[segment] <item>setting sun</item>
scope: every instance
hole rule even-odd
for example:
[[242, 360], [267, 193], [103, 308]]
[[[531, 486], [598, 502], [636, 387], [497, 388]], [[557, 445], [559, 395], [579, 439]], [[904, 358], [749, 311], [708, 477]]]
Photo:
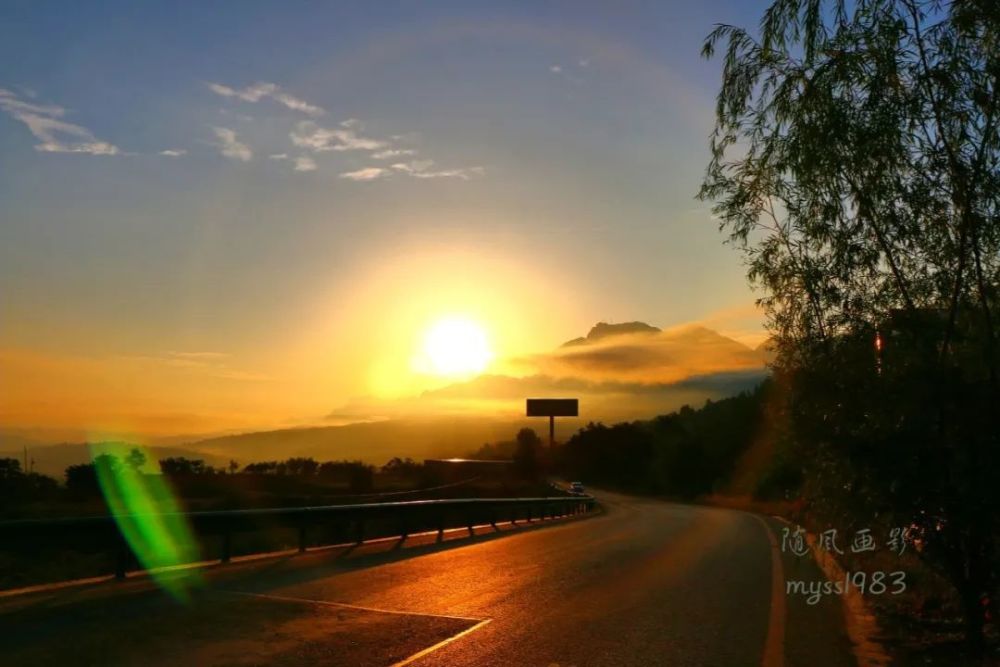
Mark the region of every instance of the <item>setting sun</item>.
[[426, 332], [423, 343], [421, 365], [426, 372], [442, 376], [470, 375], [480, 373], [486, 369], [493, 357], [485, 330], [480, 324], [464, 317], [448, 317], [436, 321]]

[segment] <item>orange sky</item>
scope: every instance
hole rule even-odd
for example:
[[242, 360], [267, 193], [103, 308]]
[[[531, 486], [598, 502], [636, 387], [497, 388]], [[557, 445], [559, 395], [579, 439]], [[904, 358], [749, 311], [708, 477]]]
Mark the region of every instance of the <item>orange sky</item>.
[[[706, 164], [719, 71], [698, 56], [702, 38], [717, 24], [757, 10], [740, 3], [696, 3], [682, 11], [654, 3], [623, 10], [609, 6], [566, 12], [532, 3], [494, 7], [419, 5], [398, 13], [332, 4], [302, 15], [271, 8], [234, 19], [197, 6], [184, 15], [145, 5], [54, 13], [27, 5], [16, 28], [0, 32], [8, 73], [0, 88], [0, 427], [69, 429], [79, 433], [163, 434], [198, 433], [314, 423], [343, 405], [404, 400], [460, 379], [421, 374], [416, 363], [427, 329], [444, 317], [463, 317], [480, 325], [495, 358], [487, 373], [583, 373], [548, 355], [562, 342], [585, 334], [597, 322], [645, 321], [665, 329], [698, 322], [752, 345], [763, 339], [761, 321], [738, 254], [726, 246], [708, 207], [694, 199]], [[603, 380], [658, 380], [731, 365], [726, 356], [679, 360], [668, 342], [645, 350], [661, 370], [601, 370]], [[524, 359], [544, 359], [544, 367], [524, 368]]]

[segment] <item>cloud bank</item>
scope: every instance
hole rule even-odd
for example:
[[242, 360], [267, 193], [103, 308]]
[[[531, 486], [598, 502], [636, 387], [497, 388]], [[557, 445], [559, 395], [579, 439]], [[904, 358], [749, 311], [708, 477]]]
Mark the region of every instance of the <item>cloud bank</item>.
[[394, 418], [433, 414], [491, 414], [522, 415], [527, 397], [578, 397], [581, 402], [581, 415], [594, 420], [640, 419], [673, 411], [684, 405], [697, 405], [753, 388], [767, 376], [763, 353], [702, 326], [688, 325], [664, 331], [639, 322], [620, 324], [599, 323], [584, 337], [569, 341], [550, 353], [512, 360], [506, 374], [490, 374], [425, 392], [419, 396], [391, 401], [357, 400], [331, 413], [332, 420]]

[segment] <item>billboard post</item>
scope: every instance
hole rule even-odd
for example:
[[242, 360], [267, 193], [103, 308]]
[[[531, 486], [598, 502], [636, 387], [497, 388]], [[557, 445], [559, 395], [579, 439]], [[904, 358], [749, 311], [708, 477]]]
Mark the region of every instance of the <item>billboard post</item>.
[[531, 417], [549, 417], [549, 443], [550, 447], [554, 446], [554, 417], [559, 416], [578, 416], [579, 412], [578, 398], [565, 398], [533, 399], [529, 398], [526, 402], [526, 416]]

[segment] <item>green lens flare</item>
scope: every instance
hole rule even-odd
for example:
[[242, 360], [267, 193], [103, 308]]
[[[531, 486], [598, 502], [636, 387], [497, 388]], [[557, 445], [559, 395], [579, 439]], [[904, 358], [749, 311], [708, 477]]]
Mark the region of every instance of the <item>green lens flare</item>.
[[91, 448], [92, 459], [103, 495], [120, 531], [141, 565], [160, 586], [179, 601], [187, 601], [193, 588], [201, 583], [200, 574], [192, 569], [170, 571], [169, 568], [198, 560], [200, 551], [192, 531], [166, 478], [159, 474], [147, 474], [142, 471], [143, 464], [150, 459], [142, 448], [128, 445], [128, 452], [116, 447]]

